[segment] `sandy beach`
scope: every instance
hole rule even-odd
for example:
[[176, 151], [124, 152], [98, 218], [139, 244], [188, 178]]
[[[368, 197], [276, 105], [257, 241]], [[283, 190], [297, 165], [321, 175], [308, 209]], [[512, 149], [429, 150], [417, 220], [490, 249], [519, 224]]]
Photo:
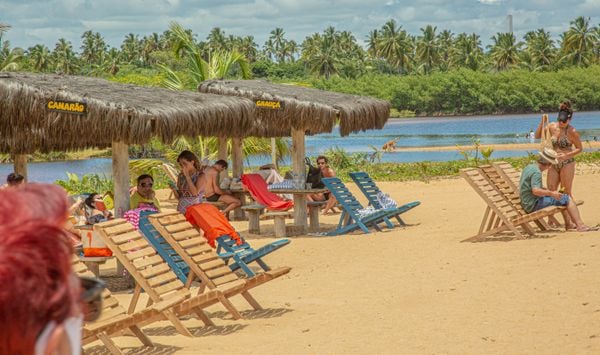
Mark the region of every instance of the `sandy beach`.
[[[143, 329], [157, 345], [153, 348], [143, 347], [134, 337], [115, 337], [116, 342], [127, 354], [168, 354], [251, 353], [281, 354], [450, 353], [455, 354], [478, 353], [544, 354], [549, 353], [598, 353], [600, 348], [600, 232], [558, 232], [535, 239], [473, 243], [459, 242], [476, 233], [485, 208], [484, 202], [461, 178], [422, 182], [380, 182], [380, 187], [399, 202], [418, 200], [423, 204], [402, 216], [410, 226], [367, 235], [357, 234], [334, 237], [293, 237], [291, 244], [265, 258], [269, 266], [292, 266], [292, 273], [253, 290], [254, 297], [265, 307], [264, 311], [254, 311], [238, 296], [231, 299], [247, 319], [234, 322], [220, 304], [207, 308], [217, 327], [205, 327], [195, 318], [184, 319], [184, 325], [193, 328], [194, 338], [188, 338], [178, 334], [168, 322], [155, 323]], [[600, 191], [597, 187], [600, 176], [597, 169], [587, 169], [575, 177], [574, 195], [586, 203], [580, 207], [584, 219], [590, 226], [600, 223]], [[247, 235], [247, 222], [234, 222], [235, 227], [256, 247], [268, 242], [273, 238]], [[108, 352], [97, 342], [86, 346], [86, 354], [103, 354]], [[322, 217], [325, 228], [332, 228], [340, 215]], [[125, 306], [131, 298], [131, 293], [118, 291], [117, 296]], [[103, 274], [114, 273], [114, 263], [102, 269]], [[272, 233], [272, 222], [266, 222], [265, 234]], [[356, 188], [349, 183], [353, 192], [359, 196]]]
[[[449, 151], [470, 150], [474, 150], [476, 146], [470, 145], [457, 145], [453, 146], [431, 146], [421, 147], [423, 146], [415, 147], [399, 147], [394, 150], [396, 152], [429, 151]], [[491, 148], [497, 151], [508, 150], [522, 150], [537, 151], [539, 148], [539, 143], [512, 143], [510, 144], [481, 144], [479, 147], [480, 150]], [[600, 142], [596, 141], [586, 141], [582, 143], [584, 149], [596, 149], [600, 148]]]

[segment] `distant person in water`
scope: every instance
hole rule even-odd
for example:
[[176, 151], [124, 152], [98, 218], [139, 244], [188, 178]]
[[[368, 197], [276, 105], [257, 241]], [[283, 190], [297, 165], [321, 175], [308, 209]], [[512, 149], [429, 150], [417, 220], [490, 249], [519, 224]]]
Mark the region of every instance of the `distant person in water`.
[[222, 202], [227, 205], [223, 211], [223, 213], [227, 216], [229, 211], [241, 206], [241, 201], [228, 192], [221, 189], [219, 185], [219, 174], [227, 169], [228, 163], [224, 160], [219, 160], [206, 170], [206, 189], [205, 191], [206, 201], [213, 202]]
[[[552, 165], [552, 169], [548, 169], [547, 180], [548, 190], [557, 191], [561, 185], [565, 193], [570, 195], [573, 199], [572, 188], [575, 172], [575, 156], [582, 152], [583, 148], [579, 133], [570, 123], [573, 116], [573, 112], [570, 101], [565, 101], [560, 104], [557, 122], [553, 122], [548, 125], [550, 133], [553, 148], [557, 154], [557, 163]], [[536, 138], [541, 138], [543, 126], [543, 119], [534, 133]]]
[[25, 177], [17, 173], [10, 173], [7, 177], [6, 182], [7, 183], [1, 186], [0, 187], [0, 188], [15, 187], [17, 187], [25, 183]]
[[200, 203], [201, 203], [204, 192], [204, 186], [203, 169], [199, 160], [195, 154], [187, 150], [183, 150], [177, 158], [181, 171], [178, 176], [176, 185], [170, 186], [176, 198], [179, 200], [177, 210], [182, 213], [185, 214], [187, 207]]
[[394, 151], [396, 147], [396, 142], [400, 139], [397, 137], [387, 142], [382, 146], [382, 150], [386, 152], [392, 152]]

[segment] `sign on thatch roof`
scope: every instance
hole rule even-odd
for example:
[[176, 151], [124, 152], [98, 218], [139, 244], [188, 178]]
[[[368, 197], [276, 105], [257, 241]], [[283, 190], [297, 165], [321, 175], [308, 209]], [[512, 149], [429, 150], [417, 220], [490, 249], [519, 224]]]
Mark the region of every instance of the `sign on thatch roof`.
[[[69, 150], [91, 147], [107, 147], [113, 140], [133, 144], [145, 143], [155, 135], [167, 143], [179, 136], [244, 136], [255, 124], [253, 119], [255, 103], [250, 99], [172, 90], [153, 87], [143, 87], [112, 82], [102, 79], [89, 77], [25, 73], [0, 73], [0, 152], [29, 153], [36, 151]], [[75, 103], [85, 103], [85, 115], [81, 110]]]
[[368, 97], [345, 94], [291, 85], [277, 84], [256, 80], [214, 80], [202, 82], [199, 86], [199, 92], [242, 97], [248, 98], [257, 102], [281, 102], [279, 109], [258, 109], [255, 113], [256, 120], [250, 135], [270, 137], [279, 136], [289, 136], [292, 128], [303, 129], [310, 134], [330, 132], [338, 122], [342, 137], [350, 133], [370, 129], [381, 129], [389, 118], [390, 106], [388, 102]]

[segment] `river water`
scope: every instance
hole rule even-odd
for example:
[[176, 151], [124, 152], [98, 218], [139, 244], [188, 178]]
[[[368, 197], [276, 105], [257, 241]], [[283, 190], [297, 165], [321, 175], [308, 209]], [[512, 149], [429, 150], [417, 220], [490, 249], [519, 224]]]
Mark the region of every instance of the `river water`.
[[[515, 115], [454, 117], [445, 117], [389, 120], [382, 130], [371, 130], [343, 137], [337, 132], [306, 137], [306, 150], [308, 156], [316, 156], [335, 146], [350, 152], [373, 152], [373, 147], [379, 148], [391, 139], [398, 138], [397, 147], [453, 146], [471, 144], [473, 137], [479, 139], [481, 144], [529, 143], [527, 135], [531, 129], [535, 130], [540, 120], [540, 114]], [[110, 176], [111, 166], [111, 158], [97, 158], [88, 160], [29, 163], [29, 181], [50, 182], [66, 178], [65, 171], [81, 175], [91, 173]], [[456, 151], [417, 151], [384, 153], [381, 161], [390, 162], [438, 161], [456, 160], [464, 158]], [[600, 139], [600, 112], [576, 112], [572, 122], [579, 132], [583, 141]], [[492, 157], [526, 156], [528, 151], [520, 150], [498, 151], [493, 152]], [[255, 166], [270, 162], [268, 155], [248, 158], [245, 164]], [[12, 171], [12, 165], [0, 164], [0, 180]], [[556, 112], [550, 115], [551, 122], [556, 116]]]

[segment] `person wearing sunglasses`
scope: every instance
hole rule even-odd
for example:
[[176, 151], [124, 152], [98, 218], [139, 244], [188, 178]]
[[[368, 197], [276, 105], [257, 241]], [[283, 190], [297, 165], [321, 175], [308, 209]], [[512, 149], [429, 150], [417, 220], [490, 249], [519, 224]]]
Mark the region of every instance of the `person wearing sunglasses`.
[[136, 191], [131, 195], [130, 200], [130, 207], [132, 210], [138, 208], [152, 208], [156, 210], [160, 210], [160, 205], [155, 193], [153, 186], [154, 182], [152, 176], [146, 174], [142, 174], [137, 179], [137, 184]]
[[0, 216], [11, 217], [0, 221], [0, 290], [0, 354], [57, 354], [76, 355], [81, 353], [82, 326], [84, 319], [91, 320], [98, 317], [101, 309], [101, 293], [104, 285], [95, 279], [81, 280], [73, 273], [71, 262], [73, 251], [68, 233], [63, 227], [67, 218], [68, 208], [66, 192], [58, 186], [46, 184], [30, 184], [23, 191], [10, 189], [0, 191]]
[[[582, 152], [583, 148], [580, 136], [576, 129], [570, 124], [573, 116], [573, 112], [570, 101], [565, 101], [560, 104], [557, 122], [553, 122], [548, 125], [551, 137], [553, 148], [556, 151], [558, 163], [552, 165], [552, 169], [548, 169], [547, 182], [548, 189], [552, 191], [558, 191], [560, 185], [564, 189], [564, 193], [569, 194], [573, 200], [572, 188], [575, 172], [575, 156]], [[536, 138], [541, 138], [542, 132], [542, 123], [541, 121], [535, 133]]]

